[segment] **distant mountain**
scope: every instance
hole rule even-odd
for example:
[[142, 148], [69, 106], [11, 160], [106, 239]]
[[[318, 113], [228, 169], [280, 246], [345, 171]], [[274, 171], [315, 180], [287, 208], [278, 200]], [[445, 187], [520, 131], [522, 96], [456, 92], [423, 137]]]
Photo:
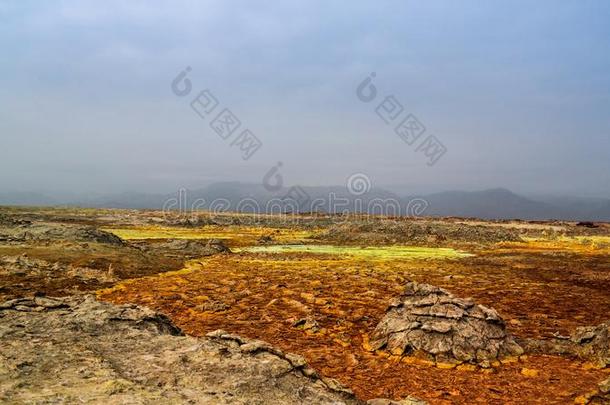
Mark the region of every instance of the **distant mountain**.
[[536, 200], [541, 201], [556, 207], [561, 210], [562, 217], [573, 219], [594, 221], [597, 220], [610, 221], [610, 199], [598, 198], [577, 197], [565, 196], [555, 196], [553, 197], [537, 197]]
[[503, 188], [471, 192], [457, 191], [452, 191], [430, 194], [422, 197], [429, 203], [429, 208], [426, 214], [436, 216], [476, 217], [486, 219], [555, 219], [562, 216], [561, 210], [553, 205], [528, 199]]
[[[291, 212], [296, 210], [295, 205], [285, 202], [299, 200], [299, 212], [363, 212], [393, 215], [412, 215], [410, 202], [418, 201], [420, 211], [415, 211], [418, 215], [435, 216], [475, 217], [484, 219], [567, 220], [610, 221], [610, 199], [573, 197], [544, 197], [528, 198], [502, 188], [477, 191], [451, 191], [415, 196], [404, 196], [379, 188], [374, 188], [361, 195], [351, 193], [344, 187], [316, 187], [282, 188], [270, 191], [260, 184], [233, 182], [219, 182], [200, 189], [184, 190], [170, 194], [125, 193], [112, 195], [98, 196], [71, 201], [70, 205], [90, 207], [187, 210], [200, 209], [211, 209], [219, 211], [264, 212]], [[0, 205], [57, 205], [61, 203], [41, 193], [0, 193]]]
[[75, 205], [85, 207], [115, 208], [130, 209], [157, 209], [162, 207], [165, 200], [171, 197], [170, 195], [129, 192], [123, 193], [86, 198], [82, 198], [72, 201], [70, 205]]
[[42, 193], [34, 192], [5, 192], [0, 194], [0, 204], [3, 205], [28, 206], [50, 206], [60, 204], [57, 200]]
[[[171, 199], [172, 204], [180, 203], [184, 209], [194, 208], [218, 209], [222, 208], [244, 212], [277, 212], [284, 207], [285, 211], [294, 211], [307, 212], [311, 211], [336, 213], [347, 212], [366, 212], [368, 207], [376, 208], [373, 200], [394, 201], [400, 205], [401, 198], [397, 195], [381, 189], [372, 189], [367, 193], [360, 196], [352, 194], [344, 187], [282, 187], [276, 190], [267, 190], [263, 185], [232, 182], [214, 183], [206, 188], [195, 190], [185, 190], [181, 193], [176, 193], [170, 196], [164, 196], [165, 206]], [[378, 208], [376, 213], [383, 213]]]

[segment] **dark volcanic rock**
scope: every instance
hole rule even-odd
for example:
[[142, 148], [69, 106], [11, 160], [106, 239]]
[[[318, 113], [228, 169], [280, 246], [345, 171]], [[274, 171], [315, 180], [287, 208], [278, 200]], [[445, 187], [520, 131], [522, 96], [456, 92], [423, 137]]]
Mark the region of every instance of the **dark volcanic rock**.
[[446, 290], [431, 285], [409, 282], [401, 296], [391, 302], [384, 317], [377, 326], [371, 338], [372, 350], [385, 349], [397, 355], [409, 354], [422, 355], [429, 360], [446, 363], [460, 363], [465, 362], [487, 366], [493, 361], [508, 356], [517, 356], [523, 353], [522, 349], [505, 331], [505, 324], [495, 310], [474, 303], [469, 299], [456, 298]]
[[111, 233], [97, 229], [93, 227], [77, 227], [74, 231], [76, 237], [74, 239], [78, 240], [109, 244], [114, 245], [123, 245], [124, 243], [122, 239], [115, 235]]

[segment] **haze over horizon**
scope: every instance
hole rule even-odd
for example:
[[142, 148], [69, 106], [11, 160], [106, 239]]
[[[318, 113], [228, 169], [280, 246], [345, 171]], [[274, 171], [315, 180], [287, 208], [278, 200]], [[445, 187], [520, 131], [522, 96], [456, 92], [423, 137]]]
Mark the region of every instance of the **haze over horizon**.
[[[342, 185], [352, 173], [365, 173], [376, 187], [405, 188], [405, 194], [451, 190], [478, 190], [501, 187], [523, 194], [553, 194], [610, 198], [610, 3], [601, 1], [544, 1], [534, 3], [517, 1], [461, 2], [387, 2], [383, 8], [372, 2], [331, 3], [316, 1], [287, 3], [235, 1], [171, 2], [8, 1], [0, 4], [0, 104], [0, 129], [3, 154], [0, 160], [0, 190], [66, 193], [170, 192], [181, 187], [198, 188], [220, 180], [258, 183], [279, 161], [285, 185]], [[219, 101], [218, 109], [229, 108], [262, 142], [262, 147], [246, 161], [237, 147], [219, 137], [209, 125], [214, 116], [201, 119], [188, 104], [203, 89], [210, 89]], [[404, 113], [413, 114], [448, 150], [432, 167], [424, 155], [401, 139], [374, 111], [381, 99], [392, 94], [404, 107]], [[356, 95], [356, 87], [373, 71], [379, 95], [373, 103], [364, 103]], [[170, 83], [188, 66], [193, 91], [186, 97], [175, 96]]]

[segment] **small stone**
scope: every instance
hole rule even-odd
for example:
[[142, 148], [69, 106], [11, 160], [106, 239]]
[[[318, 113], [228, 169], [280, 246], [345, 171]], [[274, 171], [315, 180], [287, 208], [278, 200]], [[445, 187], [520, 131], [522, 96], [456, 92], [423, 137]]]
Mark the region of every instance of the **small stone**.
[[305, 358], [299, 355], [289, 353], [286, 354], [286, 359], [290, 362], [292, 366], [296, 368], [300, 368], [306, 366], [307, 364]]
[[475, 371], [477, 368], [477, 366], [472, 364], [461, 364], [457, 366], [456, 369], [462, 371]]
[[310, 367], [304, 367], [302, 370], [303, 375], [304, 375], [307, 377], [313, 378], [317, 378], [318, 376], [318, 374], [316, 370]]
[[528, 377], [536, 377], [539, 375], [539, 371], [535, 369], [524, 368], [521, 370], [521, 374]]
[[307, 318], [302, 318], [294, 322], [293, 322], [292, 326], [298, 328], [315, 333], [319, 332], [320, 330], [319, 324], [317, 322], [314, 318], [310, 317], [305, 317]]
[[248, 353], [252, 354], [261, 351], [272, 351], [273, 347], [268, 343], [263, 341], [257, 340], [252, 340], [240, 346], [239, 349], [242, 353]]
[[220, 312], [228, 310], [231, 306], [221, 301], [211, 300], [203, 304], [203, 305], [201, 309], [204, 311], [211, 312]]

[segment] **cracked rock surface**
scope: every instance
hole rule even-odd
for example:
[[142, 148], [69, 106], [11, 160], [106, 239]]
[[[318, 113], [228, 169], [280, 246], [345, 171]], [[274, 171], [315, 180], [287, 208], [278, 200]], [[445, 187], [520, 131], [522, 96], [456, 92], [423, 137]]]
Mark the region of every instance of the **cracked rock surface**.
[[602, 368], [610, 366], [610, 322], [605, 322], [595, 326], [578, 327], [569, 337], [562, 337], [550, 339], [524, 339], [522, 343], [525, 349], [529, 352], [557, 355], [566, 355], [592, 362], [598, 367]]
[[300, 356], [285, 353], [265, 342], [245, 339], [218, 330], [205, 338], [187, 337], [163, 315], [149, 309], [131, 305], [118, 306], [97, 301], [92, 295], [66, 298], [37, 297], [17, 299], [0, 303], [0, 403], [62, 403], [147, 404], [151, 403], [246, 404], [360, 404], [353, 394], [334, 380], [322, 378]]
[[78, 278], [84, 280], [95, 280], [101, 282], [112, 282], [117, 280], [111, 272], [106, 272], [86, 267], [68, 265], [57, 262], [49, 262], [41, 259], [31, 258], [24, 254], [17, 256], [0, 256], [0, 275], [15, 276], [24, 279], [37, 277], [46, 279], [53, 278]]
[[371, 338], [371, 346], [373, 350], [385, 349], [396, 355], [418, 355], [432, 361], [444, 363], [472, 363], [487, 367], [492, 361], [511, 356], [517, 356], [523, 353], [523, 349], [505, 332], [505, 324], [495, 310], [476, 304], [469, 299], [457, 298], [446, 290], [428, 284], [409, 282], [401, 296], [391, 301], [385, 315], [377, 326]]
[[219, 253], [231, 253], [231, 250], [226, 246], [222, 240], [216, 239], [212, 239], [207, 241], [201, 240], [173, 239], [169, 239], [161, 242], [151, 241], [130, 242], [133, 245], [144, 251], [162, 251], [180, 258], [199, 258], [204, 256], [208, 256]]
[[571, 336], [569, 341], [573, 344], [575, 348], [574, 352], [578, 357], [590, 360], [596, 362], [599, 367], [606, 367], [610, 365], [610, 322], [606, 322], [596, 326], [579, 327]]

